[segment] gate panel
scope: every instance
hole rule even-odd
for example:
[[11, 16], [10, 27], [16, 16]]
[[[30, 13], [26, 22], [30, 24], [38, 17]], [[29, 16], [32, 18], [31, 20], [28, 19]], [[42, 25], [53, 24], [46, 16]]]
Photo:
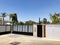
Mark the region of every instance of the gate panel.
[[[20, 34], [31, 35], [33, 35], [33, 25], [18, 25], [16, 26], [15, 24], [14, 28], [13, 33]], [[18, 28], [18, 29], [17, 30], [17, 28]]]
[[10, 32], [10, 25], [0, 25], [0, 35], [5, 34], [11, 33]]
[[42, 25], [37, 25], [37, 35], [38, 37], [42, 37]]

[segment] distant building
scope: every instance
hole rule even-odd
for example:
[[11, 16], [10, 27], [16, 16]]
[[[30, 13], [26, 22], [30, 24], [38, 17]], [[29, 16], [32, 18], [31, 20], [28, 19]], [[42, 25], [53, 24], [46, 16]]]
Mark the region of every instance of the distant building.
[[3, 24], [3, 18], [4, 17], [0, 16], [0, 24]]
[[[4, 24], [10, 25], [10, 21], [4, 20]], [[0, 16], [0, 24], [3, 24], [3, 18], [4, 17]]]

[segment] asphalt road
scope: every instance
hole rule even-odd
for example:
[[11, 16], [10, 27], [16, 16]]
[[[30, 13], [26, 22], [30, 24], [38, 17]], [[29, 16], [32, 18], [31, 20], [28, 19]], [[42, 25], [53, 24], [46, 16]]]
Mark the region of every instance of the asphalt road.
[[22, 35], [14, 34], [7, 34], [5, 35], [1, 35], [0, 38], [0, 45], [60, 45], [60, 41], [56, 40], [51, 40], [44, 38], [39, 38], [31, 36]]

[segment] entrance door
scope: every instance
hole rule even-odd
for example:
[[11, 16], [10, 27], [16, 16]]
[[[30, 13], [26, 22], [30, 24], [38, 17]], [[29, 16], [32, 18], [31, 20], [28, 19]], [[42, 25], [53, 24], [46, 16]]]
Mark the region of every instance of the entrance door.
[[37, 25], [37, 35], [38, 37], [42, 37], [42, 25]]

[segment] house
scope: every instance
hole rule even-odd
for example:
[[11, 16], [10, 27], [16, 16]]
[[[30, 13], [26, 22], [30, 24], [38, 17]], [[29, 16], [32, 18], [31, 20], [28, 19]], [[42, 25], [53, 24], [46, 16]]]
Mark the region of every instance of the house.
[[[4, 17], [0, 16], [0, 25], [3, 24], [3, 18]], [[10, 25], [10, 21], [4, 20], [4, 24]]]

